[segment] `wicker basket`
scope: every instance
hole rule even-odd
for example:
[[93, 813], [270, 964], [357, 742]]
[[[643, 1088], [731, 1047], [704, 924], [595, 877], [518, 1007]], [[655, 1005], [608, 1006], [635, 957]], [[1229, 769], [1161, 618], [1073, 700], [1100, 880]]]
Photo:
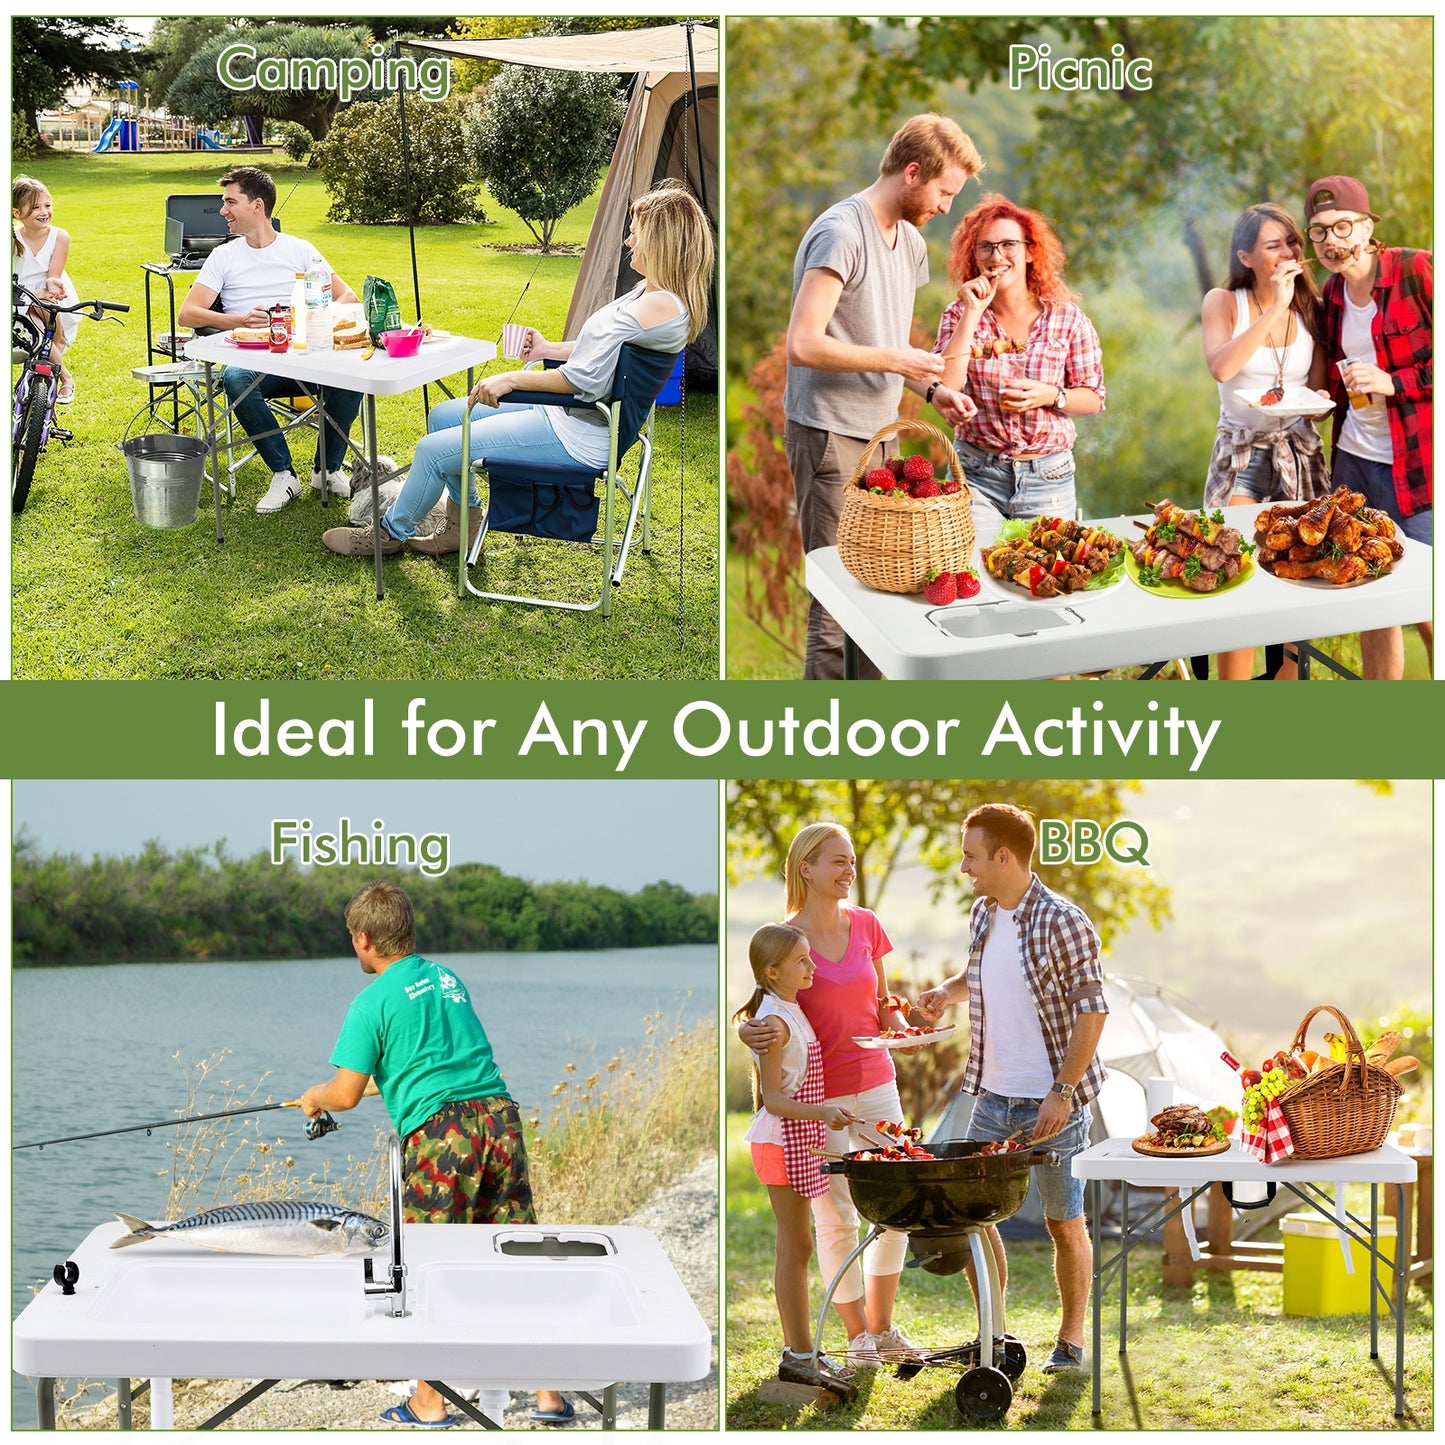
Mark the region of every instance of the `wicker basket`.
[[[975, 532], [970, 505], [970, 492], [960, 463], [947, 434], [928, 423], [901, 419], [879, 430], [870, 440], [845, 488], [844, 505], [838, 533], [839, 558], [849, 573], [866, 586], [886, 592], [917, 593], [923, 590], [931, 571], [960, 571], [972, 564]], [[868, 469], [875, 447], [896, 434], [919, 433], [942, 440], [947, 449], [951, 473], [961, 484], [959, 492], [921, 499], [870, 493], [857, 485]]]
[[1307, 1026], [1318, 1012], [1332, 1013], [1347, 1038], [1347, 1060], [1329, 1065], [1285, 1089], [1278, 1099], [1293, 1141], [1294, 1159], [1328, 1159], [1380, 1148], [1388, 1134], [1402, 1087], [1386, 1069], [1366, 1062], [1364, 1047], [1351, 1023], [1339, 1009], [1324, 1004], [1311, 1009], [1297, 1029], [1292, 1051], [1304, 1049]]

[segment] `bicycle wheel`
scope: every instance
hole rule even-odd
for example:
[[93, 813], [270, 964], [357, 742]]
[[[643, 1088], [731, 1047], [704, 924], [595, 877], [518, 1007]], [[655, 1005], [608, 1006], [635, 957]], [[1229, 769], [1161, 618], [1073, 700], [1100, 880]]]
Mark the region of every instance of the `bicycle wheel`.
[[31, 384], [15, 439], [12, 487], [12, 514], [18, 514], [23, 511], [30, 489], [36, 464], [41, 448], [49, 405], [49, 385], [42, 384], [43, 378], [32, 376]]

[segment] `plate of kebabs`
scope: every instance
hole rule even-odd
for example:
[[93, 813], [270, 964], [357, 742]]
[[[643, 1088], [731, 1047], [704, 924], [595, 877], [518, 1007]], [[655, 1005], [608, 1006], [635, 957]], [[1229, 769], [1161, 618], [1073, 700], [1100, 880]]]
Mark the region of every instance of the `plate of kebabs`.
[[1126, 561], [1127, 574], [1144, 590], [1163, 597], [1186, 599], [1215, 595], [1245, 584], [1254, 573], [1253, 544], [1245, 543], [1238, 529], [1225, 525], [1222, 513], [1189, 512], [1166, 500], [1153, 505], [1154, 523], [1135, 522], [1136, 526], [1145, 528], [1144, 537], [1130, 547]]
[[1364, 495], [1341, 487], [1329, 496], [1304, 503], [1275, 504], [1265, 508], [1255, 519], [1255, 537], [1260, 565], [1281, 580], [1313, 588], [1334, 588], [1361, 585], [1386, 575], [1405, 550], [1394, 521], [1386, 512], [1366, 507]]
[[1334, 401], [1305, 386], [1275, 386], [1256, 393], [1252, 391], [1237, 393], [1238, 399], [1265, 416], [1282, 419], [1322, 417], [1334, 411]]
[[1106, 530], [1070, 518], [1040, 517], [1006, 521], [993, 541], [980, 547], [981, 575], [993, 592], [1012, 600], [1033, 600], [1047, 603], [1074, 602], [1109, 591], [1123, 581], [1126, 549], [1123, 540]]
[[1196, 1106], [1183, 1104], [1167, 1107], [1150, 1120], [1155, 1132], [1132, 1140], [1132, 1147], [1135, 1152], [1153, 1157], [1203, 1157], [1227, 1152], [1230, 1146], [1229, 1138], [1220, 1138], [1212, 1120]]

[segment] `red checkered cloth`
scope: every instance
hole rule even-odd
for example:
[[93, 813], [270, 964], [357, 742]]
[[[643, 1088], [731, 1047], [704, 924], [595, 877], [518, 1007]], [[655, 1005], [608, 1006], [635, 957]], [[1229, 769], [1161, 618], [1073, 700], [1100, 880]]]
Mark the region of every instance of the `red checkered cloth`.
[[1241, 1148], [1247, 1153], [1267, 1164], [1280, 1162], [1292, 1155], [1294, 1148], [1289, 1129], [1278, 1100], [1270, 1100], [1260, 1132], [1242, 1132], [1240, 1139]]
[[[820, 1120], [783, 1117], [782, 1121], [785, 1168], [789, 1184], [803, 1198], [813, 1198], [828, 1192], [831, 1180], [820, 1171], [820, 1160], [814, 1151], [823, 1149], [826, 1135], [824, 1123]], [[796, 1102], [811, 1105], [823, 1104], [824, 1097], [821, 1043], [814, 1039], [807, 1044], [807, 1068], [805, 1076], [794, 1095]]]

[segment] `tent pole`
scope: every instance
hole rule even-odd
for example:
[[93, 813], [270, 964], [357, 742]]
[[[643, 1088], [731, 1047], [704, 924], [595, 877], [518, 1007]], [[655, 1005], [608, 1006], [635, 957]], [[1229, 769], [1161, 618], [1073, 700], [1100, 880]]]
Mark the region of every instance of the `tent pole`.
[[[415, 312], [418, 322], [422, 317], [416, 251], [412, 200], [408, 136], [405, 115], [405, 98], [402, 80], [402, 68], [398, 65], [396, 70], [398, 103], [406, 198], [406, 205]], [[422, 387], [424, 421], [430, 410], [428, 388]], [[391, 49], [391, 59], [400, 59], [400, 39], [395, 37]]]
[[695, 21], [689, 20], [685, 22], [689, 68], [689, 75], [694, 121], [694, 126], [698, 150], [700, 196], [704, 212], [709, 210], [706, 182], [703, 143], [700, 120], [700, 106], [698, 94], [697, 77], [693, 39]]

